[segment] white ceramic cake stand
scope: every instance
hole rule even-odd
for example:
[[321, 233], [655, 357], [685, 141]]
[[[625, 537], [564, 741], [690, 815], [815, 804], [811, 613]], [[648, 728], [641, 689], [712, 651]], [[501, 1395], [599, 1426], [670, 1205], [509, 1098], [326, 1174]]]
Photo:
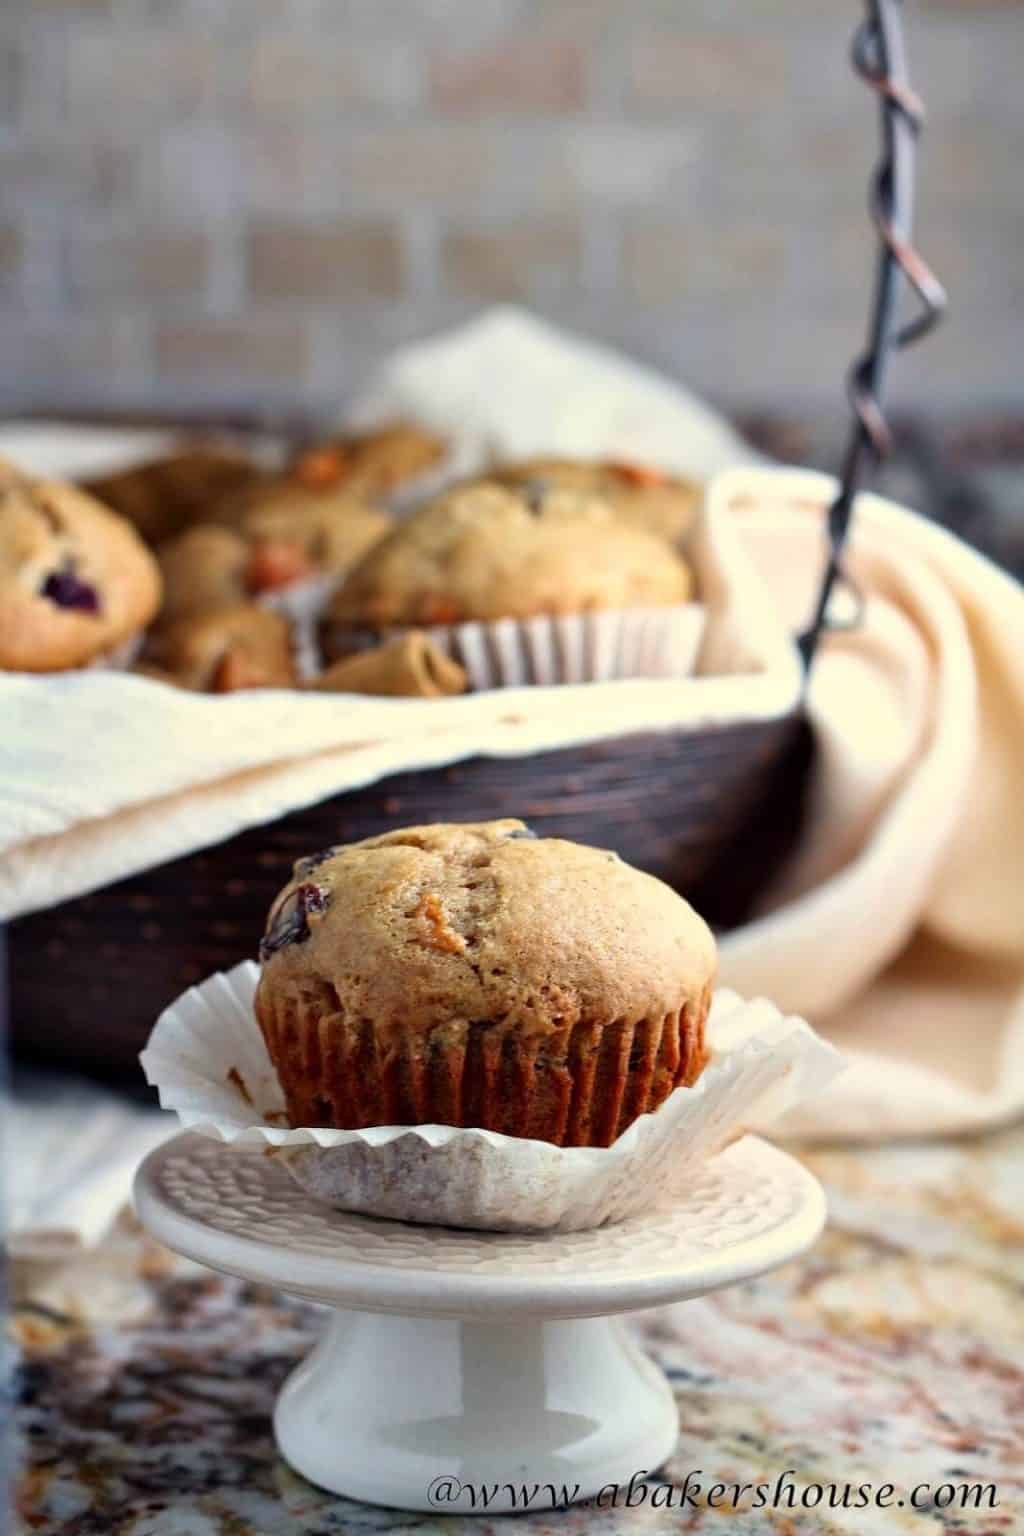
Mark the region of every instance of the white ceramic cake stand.
[[[825, 1199], [819, 1184], [792, 1157], [751, 1136], [695, 1170], [690, 1193], [647, 1213], [595, 1231], [561, 1235], [502, 1235], [389, 1222], [334, 1211], [305, 1196], [273, 1158], [187, 1132], [149, 1155], [136, 1176], [135, 1197], [139, 1217], [158, 1240], [216, 1269], [282, 1289], [337, 1309], [321, 1341], [286, 1381], [273, 1420], [280, 1450], [292, 1467], [323, 1488], [362, 1500], [414, 1510], [438, 1509], [438, 1480], [449, 1479], [447, 1513], [471, 1513], [470, 1497], [451, 1500], [450, 1484], [566, 1486], [582, 1498], [662, 1464], [674, 1447], [679, 1419], [669, 1383], [620, 1325], [617, 1315], [699, 1295], [767, 1271], [808, 1248], [824, 1225]], [[490, 1500], [490, 1513], [517, 1507], [511, 1490]]]

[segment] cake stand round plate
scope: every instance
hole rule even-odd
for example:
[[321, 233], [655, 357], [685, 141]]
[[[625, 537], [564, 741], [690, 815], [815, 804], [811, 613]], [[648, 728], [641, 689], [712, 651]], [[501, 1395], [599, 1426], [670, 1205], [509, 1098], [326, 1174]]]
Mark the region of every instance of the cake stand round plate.
[[180, 1134], [151, 1154], [138, 1171], [134, 1192], [138, 1215], [153, 1235], [175, 1250], [216, 1269], [283, 1289], [336, 1309], [321, 1341], [285, 1383], [273, 1419], [280, 1451], [295, 1469], [324, 1488], [362, 1500], [410, 1509], [470, 1513], [475, 1490], [486, 1487], [489, 1513], [522, 1508], [522, 1485], [570, 1489], [578, 1499], [662, 1464], [674, 1447], [679, 1420], [669, 1383], [616, 1320], [619, 1314], [690, 1298], [765, 1272], [804, 1251], [817, 1238], [825, 1219], [825, 1196], [815, 1180], [792, 1156], [749, 1136], [696, 1169], [687, 1194], [613, 1226], [571, 1234], [496, 1234], [382, 1221], [333, 1210], [310, 1199], [266, 1151], [233, 1147], [194, 1133]]

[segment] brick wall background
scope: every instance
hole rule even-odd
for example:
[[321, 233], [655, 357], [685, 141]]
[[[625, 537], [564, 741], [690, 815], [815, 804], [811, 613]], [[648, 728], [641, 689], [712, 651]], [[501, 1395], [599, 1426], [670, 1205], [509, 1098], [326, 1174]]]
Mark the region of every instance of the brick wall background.
[[[3, 405], [332, 404], [351, 390], [381, 350], [463, 318], [493, 299], [513, 298], [672, 370], [729, 407], [838, 410], [842, 369], [861, 338], [872, 267], [864, 188], [876, 145], [874, 105], [846, 63], [859, 0], [251, 0], [7, 0], [0, 17], [0, 381]], [[911, 61], [931, 113], [920, 170], [919, 240], [953, 295], [946, 329], [893, 372], [894, 395], [944, 415], [1023, 403], [1019, 318], [1024, 292], [1024, 12], [1011, 0], [908, 0]]]

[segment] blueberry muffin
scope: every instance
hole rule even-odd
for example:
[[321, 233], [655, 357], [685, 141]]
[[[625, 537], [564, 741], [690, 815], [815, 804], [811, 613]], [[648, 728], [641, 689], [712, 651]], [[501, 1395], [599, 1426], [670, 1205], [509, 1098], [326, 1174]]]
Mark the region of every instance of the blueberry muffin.
[[715, 942], [701, 918], [666, 885], [623, 864], [614, 853], [536, 836], [518, 820], [471, 825], [436, 825], [401, 830], [301, 859], [271, 909], [260, 953], [262, 968], [254, 1006], [294, 1126], [366, 1127], [371, 1125], [436, 1123], [477, 1127], [569, 1146], [607, 1146], [639, 1116], [657, 1108], [677, 1087], [693, 1085], [706, 1065], [705, 1025], [716, 962]]
[[209, 521], [213, 508], [262, 478], [263, 472], [248, 458], [219, 444], [200, 441], [184, 445], [179, 452], [85, 482], [83, 487], [132, 523], [143, 538], [153, 546], [161, 543], [198, 521]]
[[157, 564], [129, 524], [83, 491], [63, 482], [31, 478], [0, 460], [0, 669], [43, 673], [81, 667], [107, 655], [142, 629], [151, 619], [159, 606], [161, 585]]
[[314, 489], [327, 485], [344, 488], [351, 494], [371, 500], [386, 500], [430, 471], [439, 467], [447, 457], [448, 445], [445, 439], [423, 427], [407, 422], [397, 422], [361, 433], [343, 435], [309, 447], [297, 456], [291, 467], [292, 475], [309, 488]]
[[421, 508], [372, 549], [349, 573], [329, 605], [322, 638], [328, 655], [342, 654], [359, 635], [393, 626], [441, 625], [679, 604], [687, 600], [691, 585], [688, 565], [656, 535], [624, 524], [606, 502], [576, 491], [508, 487], [485, 481], [463, 484]]
[[279, 613], [248, 602], [196, 614], [190, 614], [163, 625], [149, 636], [141, 672], [187, 689], [217, 693], [233, 692], [241, 689], [295, 687], [297, 680], [288, 621]]
[[693, 525], [703, 494], [699, 484], [648, 466], [624, 461], [539, 458], [497, 467], [491, 474], [500, 483], [514, 487], [559, 488], [589, 493], [605, 500], [630, 524], [661, 536], [675, 544], [684, 539]]

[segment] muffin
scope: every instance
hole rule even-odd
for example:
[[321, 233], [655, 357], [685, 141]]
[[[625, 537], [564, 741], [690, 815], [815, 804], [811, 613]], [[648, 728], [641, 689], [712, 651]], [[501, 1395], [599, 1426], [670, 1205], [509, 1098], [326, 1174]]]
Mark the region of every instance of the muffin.
[[154, 615], [160, 602], [161, 582], [157, 564], [129, 524], [83, 491], [63, 482], [31, 478], [0, 460], [0, 669], [43, 673], [81, 667], [106, 656], [140, 631]]
[[624, 525], [606, 503], [587, 495], [559, 490], [538, 492], [479, 482], [459, 486], [421, 508], [372, 549], [349, 573], [329, 604], [321, 634], [327, 656], [340, 656], [397, 627], [444, 626], [663, 608], [684, 603], [690, 591], [690, 573], [683, 559], [655, 535]]
[[244, 600], [248, 591], [247, 574], [251, 553], [247, 540], [235, 531], [219, 526], [202, 524], [189, 529], [159, 547], [157, 554], [163, 580], [164, 593], [160, 616], [161, 625], [189, 616], [236, 605]]
[[196, 614], [187, 614], [151, 633], [139, 672], [196, 691], [221, 693], [250, 688], [296, 687], [297, 679], [291, 644], [290, 626], [283, 615], [249, 602]]
[[251, 544], [253, 553], [249, 590], [266, 590], [319, 574], [342, 575], [394, 526], [390, 515], [353, 492], [339, 475], [322, 474], [319, 480], [307, 481], [294, 469], [267, 478], [219, 504], [213, 520], [233, 529]]
[[343, 435], [309, 447], [297, 456], [291, 467], [292, 475], [308, 488], [315, 489], [327, 484], [344, 488], [351, 494], [374, 500], [385, 500], [440, 465], [448, 455], [448, 445], [445, 439], [423, 427], [408, 422], [397, 422], [364, 432]]
[[649, 466], [623, 461], [539, 458], [500, 466], [492, 471], [492, 477], [502, 484], [514, 487], [559, 488], [589, 493], [600, 497], [614, 507], [624, 521], [658, 535], [675, 544], [685, 538], [693, 525], [703, 493], [699, 484]]
[[82, 483], [85, 489], [130, 521], [146, 541], [155, 546], [198, 521], [208, 520], [215, 505], [261, 479], [263, 472], [246, 457], [221, 445], [197, 441], [170, 455]]
[[229, 513], [235, 527], [254, 544], [264, 546], [295, 545], [310, 570], [339, 574], [352, 566], [394, 526], [391, 516], [344, 489], [309, 489], [296, 480], [284, 477], [257, 488]]
[[666, 885], [625, 865], [614, 853], [536, 836], [517, 819], [470, 825], [436, 825], [401, 830], [301, 859], [271, 909], [260, 952], [262, 967], [255, 1003], [257, 1018], [283, 1089], [291, 1125], [343, 1127], [434, 1123], [476, 1127], [568, 1146], [608, 1146], [639, 1116], [657, 1108], [677, 1086], [694, 1084], [707, 1062], [704, 1030], [716, 960], [714, 940], [702, 919]]

